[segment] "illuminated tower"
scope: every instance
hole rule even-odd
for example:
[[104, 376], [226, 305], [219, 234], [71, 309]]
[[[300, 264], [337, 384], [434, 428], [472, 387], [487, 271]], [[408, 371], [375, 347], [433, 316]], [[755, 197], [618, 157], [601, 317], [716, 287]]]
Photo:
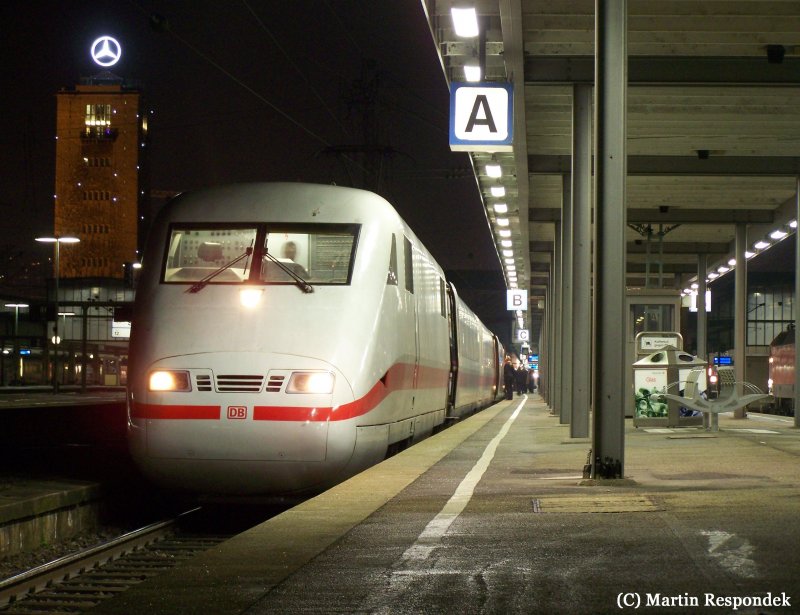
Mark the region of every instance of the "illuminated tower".
[[138, 260], [137, 253], [140, 188], [140, 153], [147, 138], [147, 124], [140, 111], [140, 92], [125, 85], [122, 79], [108, 72], [84, 80], [73, 90], [63, 90], [57, 93], [57, 116], [55, 190], [55, 233], [59, 236], [77, 236], [81, 242], [61, 253], [60, 276], [67, 278], [81, 277], [122, 278], [128, 265]]

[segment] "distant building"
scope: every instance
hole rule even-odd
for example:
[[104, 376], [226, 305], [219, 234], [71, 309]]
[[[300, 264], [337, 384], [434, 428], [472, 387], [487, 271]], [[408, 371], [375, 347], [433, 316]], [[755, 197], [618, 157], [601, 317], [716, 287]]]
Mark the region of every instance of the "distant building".
[[[45, 334], [41, 344], [36, 343], [28, 360], [22, 360], [19, 369], [26, 384], [38, 380], [60, 385], [125, 385], [128, 347], [130, 308], [134, 295], [134, 263], [138, 263], [147, 188], [142, 184], [146, 169], [144, 155], [148, 137], [147, 115], [143, 114], [140, 88], [105, 70], [94, 77], [84, 78], [72, 89], [63, 89], [57, 93], [54, 214], [54, 234], [58, 237], [75, 236], [80, 242], [65, 244], [59, 251], [58, 267], [54, 266], [48, 290]], [[15, 363], [8, 373], [17, 374]]]
[[143, 163], [142, 157], [147, 138], [147, 117], [141, 113], [140, 91], [125, 85], [120, 77], [106, 72], [86, 79], [73, 90], [61, 90], [57, 95], [56, 161], [54, 207], [56, 236], [77, 236], [81, 242], [60, 252], [60, 278], [123, 278], [131, 263], [138, 261], [140, 211], [145, 191], [140, 180]]

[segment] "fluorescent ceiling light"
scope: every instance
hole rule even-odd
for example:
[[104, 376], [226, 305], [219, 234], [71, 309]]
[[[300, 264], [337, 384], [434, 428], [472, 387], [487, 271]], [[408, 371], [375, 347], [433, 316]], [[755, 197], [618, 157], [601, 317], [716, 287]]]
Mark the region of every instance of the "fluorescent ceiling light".
[[513, 257], [513, 250], [509, 249], [504, 249], [502, 252], [505, 257]]
[[508, 218], [504, 218], [500, 217], [496, 221], [499, 226], [503, 226], [504, 227], [509, 226], [510, 223]]
[[499, 236], [505, 238], [511, 237], [511, 231], [508, 229], [502, 229], [498, 231]]
[[731, 267], [735, 267], [736, 265], [736, 260], [735, 258], [731, 258], [730, 260], [729, 258], [728, 265]]
[[515, 261], [514, 260], [513, 258], [505, 258], [504, 261], [507, 265], [513, 265]]
[[501, 246], [505, 248], [507, 248], [512, 247], [513, 243], [511, 240], [503, 239], [505, 240], [501, 240]]
[[750, 251], [745, 251], [744, 254], [745, 258], [748, 259], [752, 258], [754, 255], [755, 257], [755, 253]]
[[476, 10], [474, 7], [466, 8], [457, 8], [453, 7], [451, 10], [451, 15], [455, 32], [459, 37], [473, 37], [478, 36], [479, 30]]
[[508, 209], [508, 207], [506, 203], [498, 203], [494, 204], [493, 208], [496, 213], [507, 213]]
[[719, 274], [715, 272], [712, 272], [708, 274], [708, 279], [711, 280], [715, 279], [719, 277]]
[[795, 229], [797, 228], [797, 220], [793, 220], [788, 223], [790, 228]]
[[754, 244], [754, 248], [761, 250], [767, 248], [771, 244], [765, 241], [760, 241]]
[[496, 178], [500, 178], [502, 175], [502, 169], [500, 165], [496, 163], [490, 163], [485, 166], [486, 173], [489, 177]]
[[468, 82], [481, 82], [481, 70], [480, 66], [472, 65], [465, 65], [464, 70], [465, 80]]
[[784, 231], [779, 229], [770, 233], [770, 236], [772, 239], [779, 240], [784, 238], [789, 234]]
[[506, 190], [504, 186], [500, 185], [498, 186], [492, 186], [490, 189], [491, 195], [494, 197], [504, 197], [506, 193]]
[[731, 270], [728, 267], [724, 266], [720, 266], [719, 268], [718, 266], [717, 272], [721, 274], [726, 273]]

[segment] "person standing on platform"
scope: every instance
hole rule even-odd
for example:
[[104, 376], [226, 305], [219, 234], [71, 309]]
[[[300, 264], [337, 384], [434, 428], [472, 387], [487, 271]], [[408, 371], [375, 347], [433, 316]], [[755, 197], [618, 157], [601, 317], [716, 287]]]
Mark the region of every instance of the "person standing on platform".
[[517, 370], [515, 374], [515, 378], [516, 388], [518, 395], [522, 395], [526, 392], [527, 388], [527, 371], [523, 363], [520, 363]]
[[504, 361], [503, 374], [505, 394], [505, 399], [509, 400], [513, 399], [513, 395], [515, 376], [515, 372], [509, 356], [506, 356]]

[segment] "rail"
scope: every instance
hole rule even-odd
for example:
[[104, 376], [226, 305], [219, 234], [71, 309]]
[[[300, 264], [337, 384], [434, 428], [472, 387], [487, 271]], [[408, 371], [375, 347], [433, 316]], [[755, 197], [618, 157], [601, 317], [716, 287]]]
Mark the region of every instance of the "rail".
[[163, 539], [172, 533], [177, 524], [200, 509], [195, 508], [179, 515], [173, 519], [163, 520], [125, 534], [105, 543], [60, 558], [4, 580], [0, 581], [0, 613], [8, 612], [9, 604], [12, 609], [15, 603], [34, 595], [59, 583], [67, 581], [112, 562]]

